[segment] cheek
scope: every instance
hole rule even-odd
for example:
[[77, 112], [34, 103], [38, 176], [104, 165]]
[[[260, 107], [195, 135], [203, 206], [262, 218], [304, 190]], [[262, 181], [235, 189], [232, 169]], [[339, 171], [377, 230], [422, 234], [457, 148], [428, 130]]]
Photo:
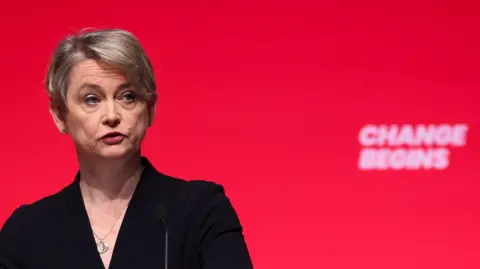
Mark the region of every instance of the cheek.
[[145, 132], [148, 127], [148, 120], [149, 120], [148, 116], [149, 116], [147, 112], [142, 110], [137, 113], [130, 113], [125, 119], [126, 123], [131, 131], [136, 133], [134, 134], [138, 135], [142, 135]]
[[99, 118], [94, 115], [77, 115], [73, 114], [68, 118], [67, 125], [72, 136], [78, 139], [94, 137], [98, 131], [99, 125]]

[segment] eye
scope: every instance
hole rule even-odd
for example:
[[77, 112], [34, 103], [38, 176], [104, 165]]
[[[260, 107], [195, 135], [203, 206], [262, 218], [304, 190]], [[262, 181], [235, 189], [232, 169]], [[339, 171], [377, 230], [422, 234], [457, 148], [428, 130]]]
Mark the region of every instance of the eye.
[[122, 94], [121, 99], [128, 103], [130, 103], [136, 101], [137, 98], [135, 93], [131, 92], [124, 92], [126, 93]]
[[84, 102], [89, 105], [93, 105], [98, 103], [99, 101], [99, 99], [94, 95], [89, 95], [85, 97]]

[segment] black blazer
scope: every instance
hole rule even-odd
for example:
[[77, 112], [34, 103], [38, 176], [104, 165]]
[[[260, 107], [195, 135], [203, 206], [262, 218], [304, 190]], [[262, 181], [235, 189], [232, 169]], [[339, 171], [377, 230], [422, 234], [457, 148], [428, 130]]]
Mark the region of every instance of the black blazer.
[[[239, 220], [222, 187], [214, 183], [205, 181], [184, 181], [157, 172], [146, 158], [141, 158], [145, 168], [125, 214], [113, 252], [110, 269], [137, 269], [164, 268], [165, 236], [163, 223], [161, 218], [165, 213], [169, 236], [168, 269], [249, 269], [253, 268], [245, 242]], [[33, 269], [103, 269], [104, 267], [97, 249], [79, 187], [79, 174], [74, 182], [59, 192], [29, 205], [24, 205], [16, 209], [4, 225], [0, 233], [0, 268]]]

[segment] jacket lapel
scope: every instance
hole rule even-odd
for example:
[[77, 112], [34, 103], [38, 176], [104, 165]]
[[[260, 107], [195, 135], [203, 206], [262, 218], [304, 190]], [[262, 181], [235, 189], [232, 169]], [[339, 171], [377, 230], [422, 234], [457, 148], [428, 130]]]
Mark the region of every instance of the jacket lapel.
[[161, 192], [166, 189], [162, 187], [165, 183], [145, 157], [142, 159], [144, 171], [136, 189], [133, 195], [121, 226], [110, 265], [111, 269], [151, 268], [162, 268], [164, 264], [165, 237], [164, 228], [161, 217], [163, 213], [159, 209], [159, 203], [165, 208], [165, 195]]
[[[120, 228], [116, 243], [114, 248], [109, 269], [154, 268], [160, 268], [164, 266], [165, 237], [159, 204], [167, 208], [167, 180], [159, 173], [155, 169], [146, 158], [141, 158], [144, 169], [140, 180], [132, 197]], [[104, 269], [103, 263], [97, 250], [95, 240], [84, 204], [79, 185], [80, 177], [78, 172], [74, 182], [62, 191], [62, 199], [66, 206], [66, 218], [62, 221], [64, 229], [62, 233], [58, 235], [64, 241], [66, 246], [59, 246], [62, 250], [61, 264], [69, 264], [68, 268], [77, 269], [75, 268]], [[76, 245], [69, 250], [68, 244]]]
[[62, 237], [67, 245], [73, 244], [75, 246], [71, 248], [60, 246], [58, 248], [65, 248], [62, 250], [63, 256], [58, 258], [64, 260], [63, 264], [68, 264], [70, 268], [79, 268], [104, 269], [103, 264], [98, 252], [97, 252], [95, 240], [81, 194], [79, 183], [79, 174], [77, 174], [75, 181], [62, 192], [67, 211], [65, 215], [67, 217], [62, 221], [65, 221]]

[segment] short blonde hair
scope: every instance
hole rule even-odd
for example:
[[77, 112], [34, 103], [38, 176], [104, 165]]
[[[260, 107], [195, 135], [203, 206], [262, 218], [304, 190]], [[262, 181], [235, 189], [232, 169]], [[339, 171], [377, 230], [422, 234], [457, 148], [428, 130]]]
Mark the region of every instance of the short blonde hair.
[[136, 89], [141, 93], [146, 100], [151, 101], [156, 98], [156, 82], [152, 65], [145, 52], [138, 40], [133, 34], [127, 31], [119, 29], [106, 29], [94, 30], [84, 29], [76, 34], [68, 36], [61, 41], [56, 48], [49, 66], [46, 79], [46, 88], [52, 105], [62, 109], [65, 108], [66, 93], [69, 85], [69, 80], [72, 69], [76, 64], [85, 60], [90, 59], [102, 62], [120, 71], [132, 85]]

